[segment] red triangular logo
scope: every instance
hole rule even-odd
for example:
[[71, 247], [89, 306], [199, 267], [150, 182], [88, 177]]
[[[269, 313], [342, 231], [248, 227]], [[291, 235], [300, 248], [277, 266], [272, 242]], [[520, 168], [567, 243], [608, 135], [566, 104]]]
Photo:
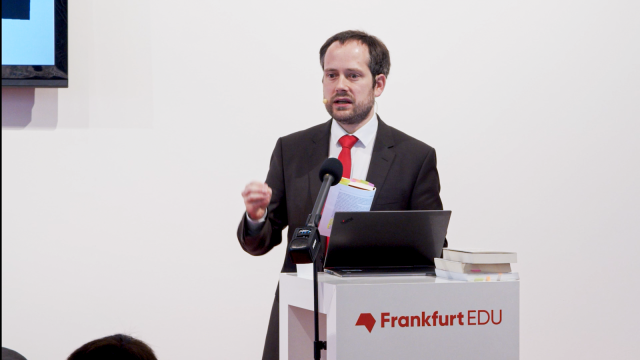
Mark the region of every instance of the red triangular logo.
[[356, 326], [365, 326], [370, 333], [371, 333], [372, 330], [376, 322], [376, 321], [372, 314], [370, 313], [361, 313], [356, 323]]

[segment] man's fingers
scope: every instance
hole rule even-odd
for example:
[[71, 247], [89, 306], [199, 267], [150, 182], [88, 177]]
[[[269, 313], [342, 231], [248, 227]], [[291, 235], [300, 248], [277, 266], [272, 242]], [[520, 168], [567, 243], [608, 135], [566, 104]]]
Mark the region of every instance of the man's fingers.
[[256, 193], [271, 194], [271, 190], [268, 185], [267, 185], [263, 183], [253, 182], [248, 184], [242, 192], [243, 197], [247, 194], [255, 192]]
[[243, 191], [242, 190], [242, 195], [244, 196], [248, 194], [255, 193], [260, 193], [262, 192], [260, 188], [256, 186], [247, 185]]
[[241, 193], [244, 200], [247, 213], [253, 218], [260, 218], [263, 213], [266, 209], [270, 202], [272, 194], [272, 189], [267, 184], [255, 181], [254, 181], [246, 185], [245, 189]]
[[269, 206], [269, 201], [265, 199], [264, 200], [246, 201], [245, 202], [245, 206], [248, 210], [259, 209], [265, 209]]
[[244, 196], [245, 201], [251, 202], [260, 201], [266, 201], [270, 200], [270, 196], [260, 193], [251, 193]]

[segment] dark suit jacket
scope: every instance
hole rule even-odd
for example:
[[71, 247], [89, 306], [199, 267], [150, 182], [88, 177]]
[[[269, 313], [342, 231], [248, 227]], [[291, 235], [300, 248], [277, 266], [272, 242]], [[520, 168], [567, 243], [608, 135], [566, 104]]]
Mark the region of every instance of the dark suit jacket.
[[[318, 173], [323, 162], [328, 157], [331, 125], [331, 121], [278, 139], [272, 155], [266, 182], [272, 189], [272, 198], [268, 208], [267, 220], [260, 233], [251, 237], [246, 237], [245, 218], [244, 214], [238, 229], [238, 237], [240, 244], [245, 251], [253, 255], [263, 255], [282, 242], [282, 230], [289, 225], [287, 244], [297, 227], [303, 226], [312, 209], [321, 185]], [[366, 180], [374, 184], [377, 188], [371, 211], [394, 210], [442, 210], [442, 203], [439, 194], [440, 189], [435, 150], [431, 147], [386, 124], [378, 116], [379, 122], [371, 160]], [[287, 253], [281, 272], [295, 272], [296, 268]], [[325, 252], [321, 248], [320, 257]], [[321, 257], [319, 264], [325, 262]]]

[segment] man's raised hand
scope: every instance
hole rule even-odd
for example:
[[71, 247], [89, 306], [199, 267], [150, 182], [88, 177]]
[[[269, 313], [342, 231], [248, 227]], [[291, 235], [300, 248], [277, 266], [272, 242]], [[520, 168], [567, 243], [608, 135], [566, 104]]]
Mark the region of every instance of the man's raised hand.
[[249, 183], [241, 193], [243, 198], [248, 216], [254, 220], [259, 220], [264, 216], [267, 207], [270, 202], [272, 194], [272, 189], [265, 183], [254, 181]]

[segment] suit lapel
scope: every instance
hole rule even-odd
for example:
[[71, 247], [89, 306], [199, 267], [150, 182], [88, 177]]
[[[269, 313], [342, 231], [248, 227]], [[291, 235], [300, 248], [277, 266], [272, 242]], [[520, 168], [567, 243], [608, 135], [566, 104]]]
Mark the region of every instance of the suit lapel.
[[329, 152], [329, 146], [331, 123], [330, 119], [317, 133], [312, 136], [312, 146], [309, 147], [307, 157], [309, 159], [309, 163], [312, 168], [307, 175], [308, 177], [309, 191], [311, 202], [311, 208], [315, 201], [320, 189], [322, 183], [319, 178], [319, 172], [323, 162], [327, 159]]
[[[394, 158], [396, 154], [393, 148], [395, 143], [389, 127], [378, 117], [378, 128], [371, 160], [366, 180], [374, 184], [377, 189], [373, 203], [374, 205], [382, 189]], [[328, 157], [329, 151], [329, 144], [331, 128], [331, 119], [324, 126], [320, 127], [318, 131], [311, 136], [311, 146], [307, 147], [306, 159], [308, 159], [311, 169], [307, 174], [310, 202], [312, 207], [319, 192], [321, 186], [321, 182], [318, 174], [324, 160]]]
[[374, 197], [373, 204], [375, 204], [384, 185], [388, 173], [395, 155], [394, 146], [394, 140], [389, 127], [378, 117], [378, 127], [371, 160], [366, 181], [373, 183], [377, 189]]

